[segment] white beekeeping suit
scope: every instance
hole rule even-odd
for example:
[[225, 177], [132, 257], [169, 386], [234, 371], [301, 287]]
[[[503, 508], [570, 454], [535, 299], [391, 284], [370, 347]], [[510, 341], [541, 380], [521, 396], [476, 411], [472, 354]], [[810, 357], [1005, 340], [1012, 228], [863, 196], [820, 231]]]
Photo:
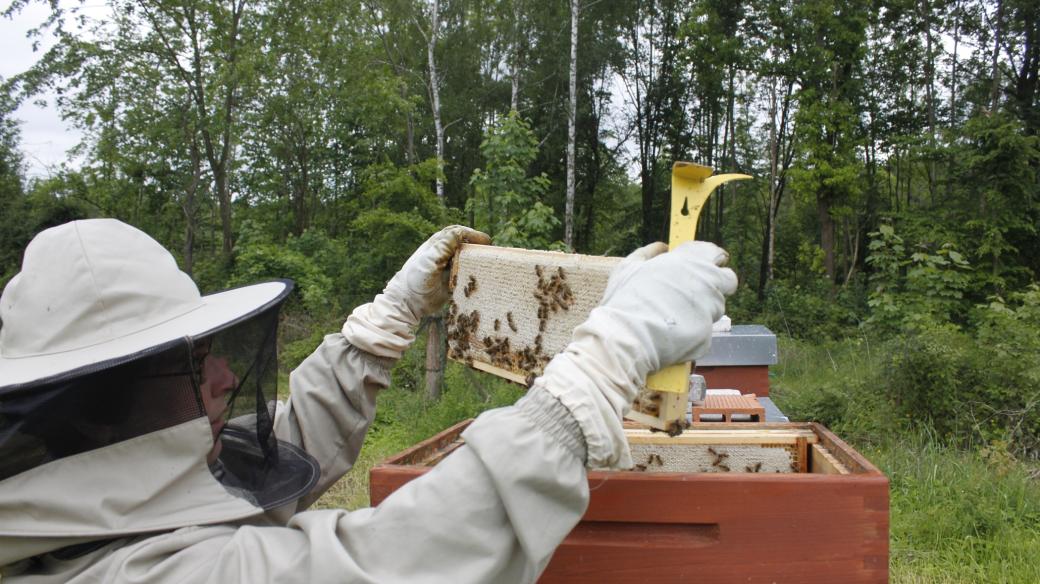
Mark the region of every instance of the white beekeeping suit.
[[285, 407], [273, 407], [275, 337], [279, 307], [292, 288], [288, 281], [262, 283], [203, 297], [166, 251], [144, 233], [112, 219], [73, 222], [41, 233], [27, 248], [22, 269], [0, 296], [0, 575], [4, 582], [303, 582], [530, 582], [537, 579], [555, 549], [584, 513], [588, 499], [585, 467], [625, 466], [629, 461], [620, 421], [647, 373], [706, 351], [712, 322], [723, 314], [723, 297], [737, 285], [723, 251], [710, 244], [685, 245], [666, 255], [660, 243], [638, 250], [615, 270], [602, 304], [516, 405], [484, 413], [465, 431], [466, 444], [420, 478], [405, 485], [377, 507], [354, 511], [306, 509], [352, 466], [374, 414], [376, 394], [389, 384], [389, 367], [413, 341], [412, 328], [447, 300], [445, 269], [460, 241], [487, 242], [486, 235], [461, 227], [445, 228], [421, 247], [374, 301], [358, 308], [290, 377], [291, 395]]

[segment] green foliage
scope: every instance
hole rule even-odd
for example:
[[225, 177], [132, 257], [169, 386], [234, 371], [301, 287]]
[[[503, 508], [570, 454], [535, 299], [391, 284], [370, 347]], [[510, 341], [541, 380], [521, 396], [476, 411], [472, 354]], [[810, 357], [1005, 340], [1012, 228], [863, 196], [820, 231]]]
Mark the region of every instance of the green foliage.
[[322, 255], [329, 252], [330, 243], [319, 235], [305, 235], [300, 238], [291, 238], [282, 245], [256, 239], [251, 233], [251, 226], [247, 224], [242, 229], [244, 242], [239, 248], [228, 285], [235, 286], [279, 278], [289, 278], [295, 282], [296, 288], [294, 294], [300, 301], [305, 309], [313, 313], [333, 311], [338, 307], [333, 290], [333, 282], [321, 265]]
[[873, 444], [883, 436], [904, 432], [907, 426], [904, 420], [886, 413], [892, 410], [887, 392], [882, 391], [884, 372], [882, 365], [887, 351], [886, 346], [868, 337], [863, 336], [819, 343], [781, 337], [779, 345], [780, 363], [772, 368], [775, 378], [771, 379], [771, 395], [779, 407], [792, 421], [813, 421], [820, 422], [846, 439], [859, 444]]
[[453, 362], [447, 364], [444, 389], [440, 400], [431, 400], [421, 389], [424, 346], [417, 342], [392, 371], [394, 382], [391, 388], [378, 394], [376, 418], [367, 436], [362, 453], [351, 472], [325, 494], [316, 504], [315, 508], [358, 508], [368, 505], [368, 471], [374, 464], [419, 442], [456, 423], [476, 416], [488, 409], [510, 405], [522, 396], [523, 390], [518, 386], [482, 373], [470, 371]]
[[475, 169], [470, 182], [477, 195], [466, 204], [478, 228], [484, 228], [498, 245], [544, 249], [560, 246], [552, 238], [552, 233], [560, 223], [553, 209], [540, 201], [549, 187], [549, 180], [544, 174], [532, 177], [527, 176], [527, 170], [538, 154], [537, 141], [529, 126], [516, 111], [512, 111], [490, 130], [479, 148], [487, 164], [484, 169]]
[[[878, 343], [865, 336], [841, 341], [817, 344], [781, 338], [779, 364], [773, 368], [772, 395], [780, 408], [793, 419], [821, 421], [882, 470], [890, 481], [891, 537], [891, 578], [893, 582], [1033, 582], [1040, 576], [1034, 553], [1040, 544], [1040, 492], [1036, 483], [1040, 468], [1009, 455], [1008, 443], [1000, 439], [982, 443], [981, 449], [966, 449], [951, 444], [918, 418], [895, 415], [891, 402], [899, 396], [890, 387], [891, 370], [886, 366], [894, 354], [909, 353], [901, 343]], [[1027, 302], [1023, 301], [1013, 311], [1021, 312]]]
[[23, 189], [23, 166], [21, 154], [18, 149], [19, 141], [18, 128], [8, 116], [4, 102], [0, 102], [0, 215], [3, 219], [0, 223], [0, 284], [4, 284], [17, 269], [20, 263], [22, 250], [30, 238], [26, 217], [32, 212]]
[[979, 326], [975, 335], [963, 332], [948, 324], [919, 326], [896, 341], [885, 367], [887, 387], [897, 414], [932, 428], [941, 438], [956, 444], [986, 444], [1000, 440], [1015, 454], [1035, 456], [1040, 450], [1040, 366], [1036, 359], [1040, 346], [1037, 333], [1040, 328], [1040, 295], [1035, 288], [1016, 296], [1010, 304], [996, 301], [980, 310], [977, 316]]
[[[951, 150], [960, 162], [955, 179], [965, 187], [961, 192], [963, 211], [957, 218], [963, 221], [967, 239], [975, 242], [971, 249], [973, 257], [982, 265], [986, 265], [995, 287], [1002, 288], [1006, 281], [1020, 283], [1036, 277], [1036, 270], [1040, 265], [1035, 259], [1040, 248], [1037, 244], [1037, 226], [1040, 222], [1040, 190], [1037, 185], [1037, 169], [1040, 165], [1040, 136], [1027, 134], [1019, 121], [1005, 114], [977, 116], [969, 120], [963, 129], [961, 141]], [[1022, 265], [1031, 265], [1035, 270], [1021, 270]]]
[[855, 289], [843, 290], [836, 298], [832, 296], [831, 287], [824, 278], [818, 277], [814, 279], [803, 278], [801, 282], [778, 280], [770, 284], [764, 300], [760, 305], [751, 288], [743, 287], [735, 298], [730, 300], [728, 311], [739, 322], [754, 322], [764, 324], [772, 330], [794, 338], [819, 340], [842, 338], [859, 322], [860, 313], [856, 304]]
[[924, 244], [910, 245], [890, 225], [882, 224], [878, 231], [870, 234], [869, 254], [866, 261], [874, 269], [871, 279], [872, 289], [867, 303], [873, 311], [867, 323], [880, 329], [890, 331], [932, 322], [962, 322], [970, 305], [965, 293], [971, 286], [971, 267], [964, 255], [950, 241], [931, 247]]

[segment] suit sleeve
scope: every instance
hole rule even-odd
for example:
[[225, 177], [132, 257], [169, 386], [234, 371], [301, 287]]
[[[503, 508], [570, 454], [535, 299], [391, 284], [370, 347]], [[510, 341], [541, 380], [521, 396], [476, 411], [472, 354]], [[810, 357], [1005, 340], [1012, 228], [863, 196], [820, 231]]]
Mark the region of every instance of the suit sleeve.
[[351, 345], [341, 333], [327, 335], [320, 346], [289, 375], [290, 396], [285, 406], [278, 409], [275, 422], [275, 433], [280, 438], [302, 448], [317, 460], [321, 469], [319, 481], [313, 490], [297, 503], [293, 511], [307, 508], [352, 467], [358, 456], [366, 433], [375, 415], [376, 394], [390, 383], [389, 369], [395, 360], [373, 356]]
[[554, 550], [583, 515], [589, 498], [582, 448], [572, 416], [553, 396], [536, 389], [515, 406], [484, 412], [464, 434], [466, 443], [426, 474], [400, 488], [377, 507], [358, 510], [319, 510], [297, 513], [284, 526], [250, 525], [189, 528], [136, 542], [91, 565], [82, 575], [83, 581], [176, 583], [280, 582], [471, 583], [535, 581], [550, 560]]

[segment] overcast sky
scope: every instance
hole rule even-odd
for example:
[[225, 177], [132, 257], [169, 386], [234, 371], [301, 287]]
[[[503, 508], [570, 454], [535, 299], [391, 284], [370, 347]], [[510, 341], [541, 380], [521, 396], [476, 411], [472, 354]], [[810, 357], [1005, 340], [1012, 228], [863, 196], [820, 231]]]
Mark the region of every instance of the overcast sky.
[[[29, 177], [42, 177], [56, 170], [70, 158], [65, 152], [78, 143], [80, 134], [68, 124], [62, 121], [49, 96], [41, 96], [48, 101], [48, 107], [42, 108], [32, 103], [27, 103], [17, 110], [15, 116], [21, 123], [21, 145]], [[26, 38], [26, 32], [44, 20], [49, 10], [46, 4], [32, 3], [11, 19], [0, 17], [0, 76], [6, 79], [29, 68], [52, 42], [48, 39], [38, 52], [33, 53], [31, 41]]]

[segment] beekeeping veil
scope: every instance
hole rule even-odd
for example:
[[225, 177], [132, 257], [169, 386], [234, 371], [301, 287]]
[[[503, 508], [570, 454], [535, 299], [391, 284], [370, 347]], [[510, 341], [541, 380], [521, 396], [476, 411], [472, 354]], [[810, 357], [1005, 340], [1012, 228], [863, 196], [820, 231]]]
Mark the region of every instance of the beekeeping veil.
[[[0, 549], [14, 538], [93, 538], [243, 518], [294, 500], [312, 488], [318, 476], [317, 464], [304, 451], [275, 438], [276, 338], [279, 308], [293, 287], [290, 281], [277, 281], [238, 288], [202, 297], [192, 280], [177, 268], [173, 257], [146, 234], [114, 219], [72, 222], [40, 233], [27, 247], [21, 271], [9, 282], [0, 298], [0, 538]], [[207, 359], [218, 359], [234, 374], [235, 383], [219, 412], [207, 414], [202, 395]], [[213, 430], [223, 425], [213, 416], [224, 416], [219, 462], [210, 465], [206, 459], [214, 445]]]

